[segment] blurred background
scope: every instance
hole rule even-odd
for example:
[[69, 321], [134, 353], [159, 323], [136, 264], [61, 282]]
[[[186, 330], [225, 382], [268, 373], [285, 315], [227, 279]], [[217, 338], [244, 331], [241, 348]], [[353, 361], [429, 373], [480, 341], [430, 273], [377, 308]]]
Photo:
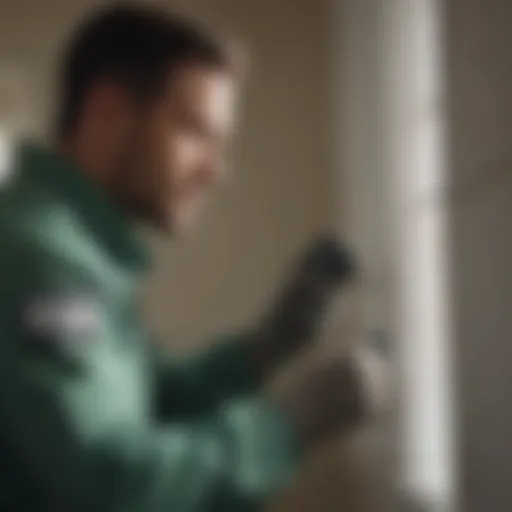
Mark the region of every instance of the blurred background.
[[[512, 3], [507, 0], [171, 0], [159, 3], [241, 37], [252, 57], [231, 178], [197, 232], [187, 242], [173, 243], [154, 239], [158, 263], [143, 302], [153, 329], [177, 348], [188, 349], [209, 342], [212, 333], [229, 331], [248, 322], [260, 311], [297, 251], [319, 232], [336, 232], [355, 248], [364, 274], [357, 287], [344, 297], [322, 341], [324, 349], [341, 350], [370, 331], [377, 331], [390, 340], [397, 395], [391, 418], [327, 449], [310, 460], [297, 486], [272, 509], [278, 511], [506, 512], [512, 509], [512, 369], [512, 83]], [[65, 37], [79, 19], [100, 1], [86, 0], [0, 0], [0, 168], [6, 168], [11, 140], [20, 133], [34, 132], [45, 137], [52, 105], [55, 62]]]

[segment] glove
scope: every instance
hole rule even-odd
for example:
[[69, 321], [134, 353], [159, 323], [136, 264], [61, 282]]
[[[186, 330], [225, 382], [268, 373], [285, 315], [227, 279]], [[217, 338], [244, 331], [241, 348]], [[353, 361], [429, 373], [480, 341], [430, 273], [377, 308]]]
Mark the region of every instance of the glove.
[[347, 250], [333, 238], [324, 237], [312, 244], [300, 260], [282, 292], [269, 312], [262, 318], [254, 332], [252, 339], [254, 355], [261, 377], [265, 378], [283, 362], [314, 340], [330, 301], [341, 288], [355, 274], [355, 266]]
[[277, 398], [278, 402], [291, 419], [298, 433], [303, 446], [310, 447], [329, 440], [336, 435], [362, 425], [362, 424], [378, 417], [387, 409], [389, 395], [389, 377], [384, 359], [376, 350], [367, 347], [358, 351], [357, 355], [323, 363], [308, 371]]

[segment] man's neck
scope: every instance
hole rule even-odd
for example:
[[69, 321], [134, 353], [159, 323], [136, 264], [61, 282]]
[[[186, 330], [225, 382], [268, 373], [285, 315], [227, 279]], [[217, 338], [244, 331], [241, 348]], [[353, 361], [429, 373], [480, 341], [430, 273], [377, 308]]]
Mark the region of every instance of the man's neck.
[[107, 160], [97, 146], [82, 138], [74, 137], [61, 138], [56, 144], [55, 148], [57, 152], [73, 163], [80, 169], [94, 182], [100, 187], [108, 191], [110, 188], [110, 166], [107, 162]]

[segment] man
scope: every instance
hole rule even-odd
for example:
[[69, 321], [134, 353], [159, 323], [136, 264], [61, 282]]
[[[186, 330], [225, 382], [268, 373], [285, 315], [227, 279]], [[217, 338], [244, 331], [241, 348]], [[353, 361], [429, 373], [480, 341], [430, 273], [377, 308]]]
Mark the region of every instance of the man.
[[100, 12], [88, 20], [74, 37], [63, 61], [55, 141], [51, 150], [31, 144], [21, 147], [14, 181], [3, 190], [0, 205], [1, 274], [0, 315], [0, 511], [233, 512], [259, 509], [288, 483], [303, 451], [360, 416], [362, 406], [353, 369], [344, 361], [313, 372], [282, 401], [266, 396], [261, 385], [272, 370], [304, 345], [305, 341], [256, 335], [255, 330], [222, 342], [206, 353], [183, 361], [167, 358], [149, 341], [136, 311], [134, 293], [149, 263], [148, 255], [133, 230], [133, 222], [141, 221], [174, 235], [186, 231], [210, 192], [222, 179], [224, 153], [232, 135], [235, 102], [240, 80], [238, 62], [224, 44], [193, 26], [148, 8], [118, 7]]

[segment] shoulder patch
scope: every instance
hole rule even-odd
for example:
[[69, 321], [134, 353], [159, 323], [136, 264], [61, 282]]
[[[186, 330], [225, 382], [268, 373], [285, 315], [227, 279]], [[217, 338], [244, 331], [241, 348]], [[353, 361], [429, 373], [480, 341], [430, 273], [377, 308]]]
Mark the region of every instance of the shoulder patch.
[[28, 299], [23, 310], [22, 323], [25, 331], [36, 337], [47, 341], [66, 342], [71, 342], [89, 339], [100, 329], [100, 315], [99, 304], [91, 294], [63, 293], [45, 294], [37, 295]]

